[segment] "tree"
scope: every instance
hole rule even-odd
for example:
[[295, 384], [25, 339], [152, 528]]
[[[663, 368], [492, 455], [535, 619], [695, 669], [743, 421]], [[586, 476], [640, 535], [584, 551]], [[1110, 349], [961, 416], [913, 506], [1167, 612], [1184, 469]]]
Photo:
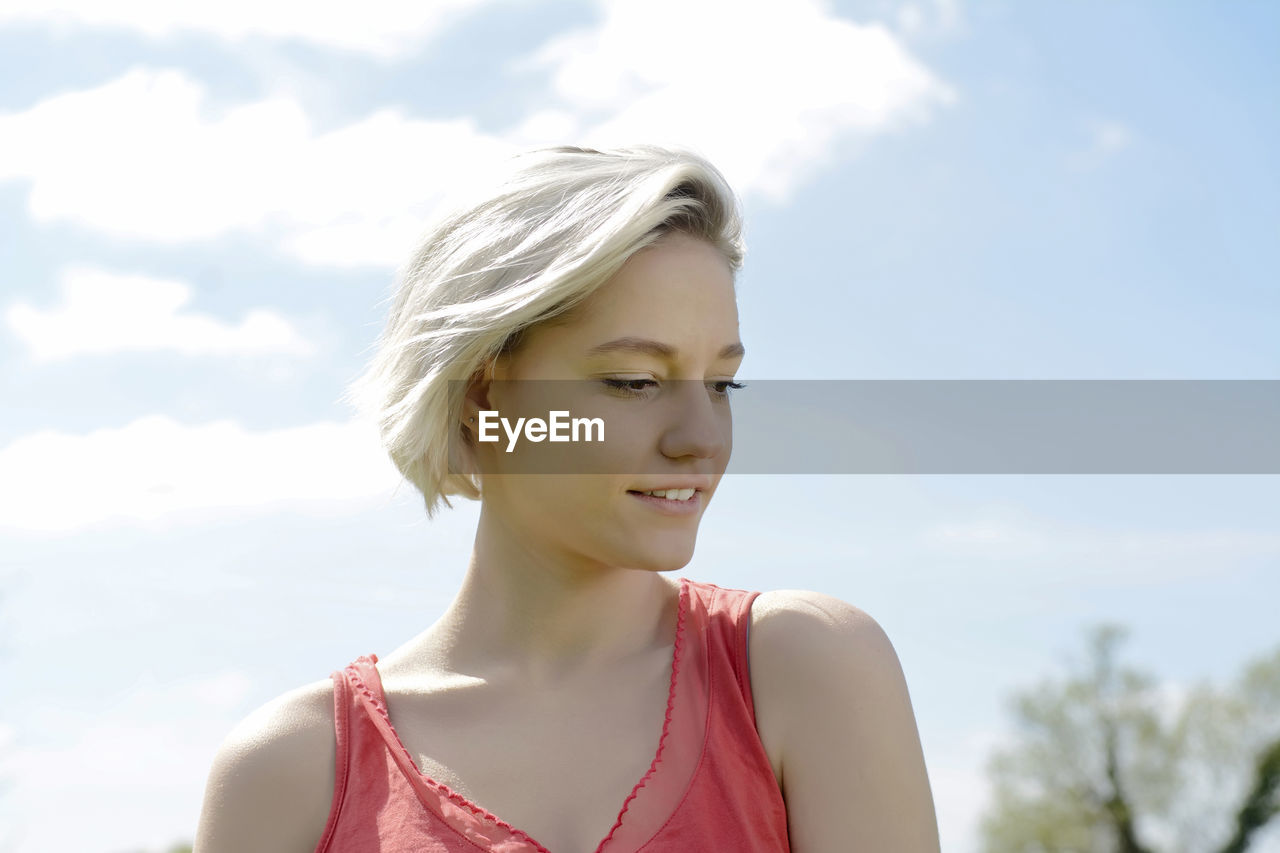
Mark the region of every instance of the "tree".
[[1011, 698], [1017, 739], [993, 755], [987, 767], [992, 784], [992, 804], [980, 827], [986, 853], [1245, 853], [1265, 826], [1280, 813], [1280, 649], [1248, 665], [1236, 683], [1221, 691], [1207, 684], [1182, 692], [1157, 684], [1149, 675], [1118, 664], [1115, 651], [1127, 632], [1117, 625], [1102, 625], [1090, 631], [1088, 662], [1064, 679], [1049, 679]]

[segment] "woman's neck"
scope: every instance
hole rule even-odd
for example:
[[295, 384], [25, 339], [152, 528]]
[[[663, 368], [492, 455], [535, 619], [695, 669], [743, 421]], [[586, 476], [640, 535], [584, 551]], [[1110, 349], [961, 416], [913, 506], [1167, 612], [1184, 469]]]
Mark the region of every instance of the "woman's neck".
[[674, 639], [679, 589], [678, 580], [656, 572], [591, 565], [529, 545], [528, 537], [521, 537], [482, 511], [469, 568], [458, 593], [442, 617], [426, 632], [433, 660], [439, 669], [505, 683], [545, 684], [613, 665], [635, 655], [669, 646]]

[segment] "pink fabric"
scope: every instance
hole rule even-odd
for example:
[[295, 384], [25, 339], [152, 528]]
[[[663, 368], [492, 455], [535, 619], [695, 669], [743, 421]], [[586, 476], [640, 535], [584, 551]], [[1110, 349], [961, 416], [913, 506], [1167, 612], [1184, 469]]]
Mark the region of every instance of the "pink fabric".
[[[622, 804], [614, 824], [595, 853], [669, 853], [712, 850], [758, 853], [789, 851], [785, 805], [756, 729], [746, 656], [750, 604], [758, 594], [680, 578], [680, 602], [666, 717], [652, 765]], [[552, 853], [528, 835], [419, 772], [388, 718], [375, 656], [370, 654], [333, 673], [337, 751], [337, 778], [328, 822], [316, 853], [451, 853], [481, 850], [503, 853]]]

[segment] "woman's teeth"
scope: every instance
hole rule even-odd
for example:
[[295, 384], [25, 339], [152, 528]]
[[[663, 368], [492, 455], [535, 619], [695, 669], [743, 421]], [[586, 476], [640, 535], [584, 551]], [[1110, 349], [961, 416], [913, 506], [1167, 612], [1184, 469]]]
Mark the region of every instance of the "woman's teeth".
[[639, 493], [663, 498], [671, 500], [685, 501], [690, 499], [697, 490], [689, 487], [688, 489], [675, 489], [652, 491], [644, 491]]

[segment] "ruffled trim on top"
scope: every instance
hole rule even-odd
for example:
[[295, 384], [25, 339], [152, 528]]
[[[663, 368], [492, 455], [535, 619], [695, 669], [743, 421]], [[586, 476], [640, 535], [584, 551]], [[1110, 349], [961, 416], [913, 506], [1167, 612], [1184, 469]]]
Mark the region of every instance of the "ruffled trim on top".
[[687, 579], [682, 577], [680, 581], [680, 595], [669, 691], [663, 726], [656, 755], [647, 771], [625, 800], [617, 818], [606, 836], [596, 848], [596, 853], [602, 851], [618, 830], [631, 803], [652, 777], [661, 762], [669, 731], [673, 713], [679, 668], [684, 644], [684, 627], [689, 607], [688, 598], [689, 592]]

